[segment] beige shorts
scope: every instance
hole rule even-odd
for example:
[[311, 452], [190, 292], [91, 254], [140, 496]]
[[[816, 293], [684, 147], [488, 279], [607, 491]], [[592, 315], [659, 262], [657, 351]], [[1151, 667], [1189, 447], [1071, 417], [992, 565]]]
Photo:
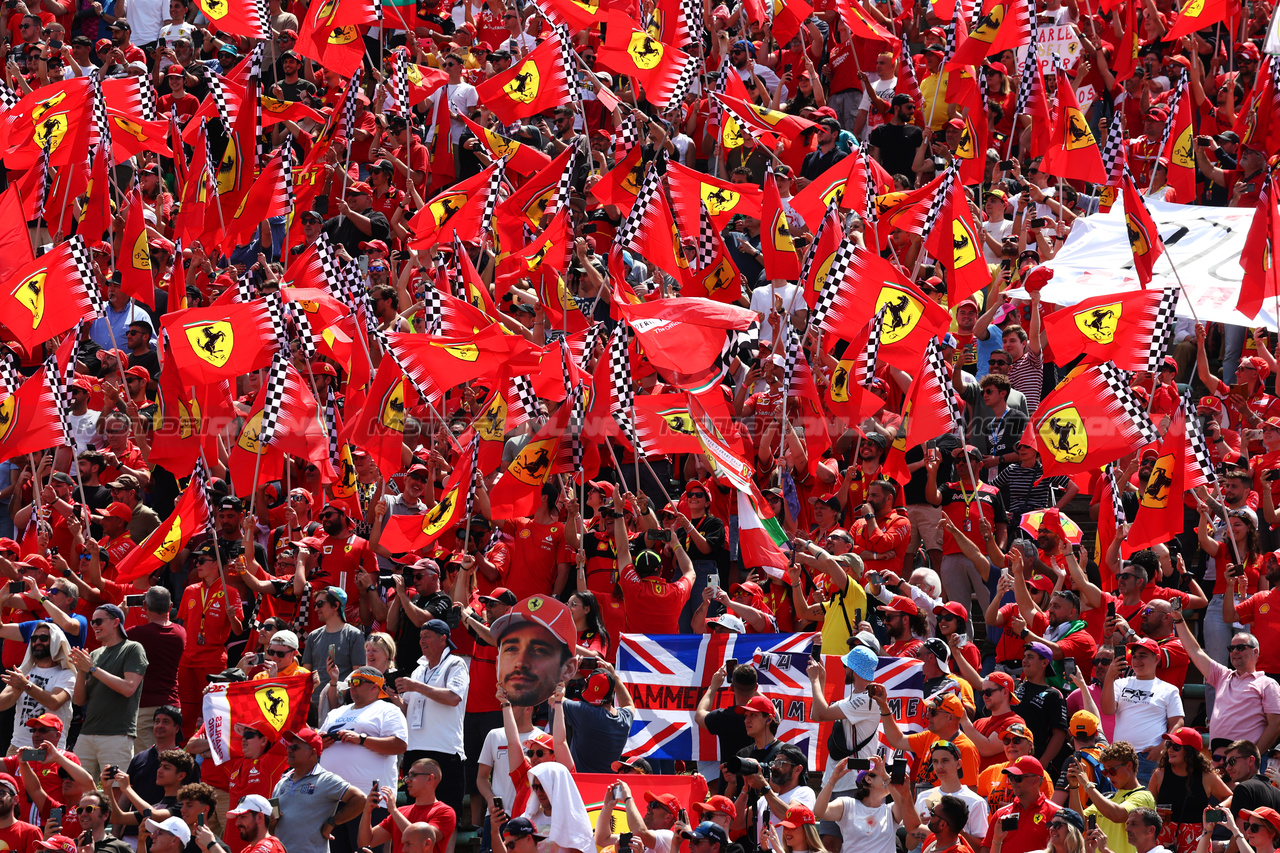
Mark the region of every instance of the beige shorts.
[[925, 550], [941, 550], [943, 538], [941, 525], [942, 509], [931, 504], [925, 503], [906, 505], [906, 513], [911, 523], [914, 536], [918, 538]]

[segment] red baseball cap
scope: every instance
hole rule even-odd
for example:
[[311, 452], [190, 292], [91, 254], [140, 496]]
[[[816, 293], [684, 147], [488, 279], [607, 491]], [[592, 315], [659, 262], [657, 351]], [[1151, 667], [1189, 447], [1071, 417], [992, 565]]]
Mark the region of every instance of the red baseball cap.
[[1001, 770], [1003, 774], [1012, 775], [1033, 775], [1039, 777], [1044, 776], [1044, 768], [1040, 761], [1033, 756], [1027, 755], [1020, 758], [1016, 761], [1009, 764]]
[[920, 612], [917, 606], [911, 599], [900, 595], [895, 595], [889, 604], [885, 605], [884, 609], [889, 611], [911, 615], [916, 615]]
[[1127, 645], [1127, 649], [1130, 655], [1137, 649], [1143, 649], [1158, 657], [1162, 654], [1162, 650], [1156, 640], [1144, 637]]
[[1004, 672], [994, 672], [987, 676], [987, 680], [1003, 688], [1008, 692], [1010, 704], [1018, 704], [1020, 700], [1016, 697], [1016, 683], [1012, 676]]
[[812, 810], [804, 805], [794, 805], [787, 809], [784, 819], [781, 823], [782, 826], [789, 829], [797, 829], [805, 825], [813, 825], [817, 823], [816, 818]]
[[34, 846], [40, 849], [63, 851], [66, 853], [76, 853], [77, 849], [77, 844], [75, 840], [65, 835], [59, 834], [52, 836], [46, 841], [36, 841]]
[[690, 810], [697, 814], [702, 814], [708, 812], [722, 812], [729, 815], [732, 818], [736, 818], [737, 813], [736, 806], [732, 800], [725, 796], [721, 795], [716, 795], [709, 798], [706, 802], [700, 803], [694, 803], [689, 806]]
[[117, 518], [127, 523], [132, 520], [133, 511], [130, 507], [122, 502], [114, 501], [101, 511], [100, 516]]
[[775, 707], [771, 701], [763, 696], [755, 696], [744, 705], [740, 705], [735, 707], [736, 712], [742, 716], [750, 712], [762, 713], [774, 719], [777, 719], [777, 712]]
[[150, 374], [146, 369], [140, 366], [135, 366], [127, 369], [125, 372], [126, 377], [135, 377], [146, 381], [150, 379]]
[[1239, 821], [1247, 817], [1257, 817], [1269, 823], [1280, 833], [1280, 813], [1270, 807], [1262, 806], [1253, 810], [1241, 809], [1239, 813]]
[[322, 753], [323, 749], [323, 742], [318, 732], [308, 726], [304, 726], [296, 732], [287, 731], [282, 733], [281, 738], [287, 745], [294, 742], [301, 743], [309, 747], [318, 754]]
[[1167, 733], [1162, 736], [1164, 740], [1179, 744], [1184, 747], [1198, 752], [1202, 750], [1203, 746], [1203, 738], [1199, 732], [1193, 728], [1184, 726], [1177, 729], [1172, 733]]
[[378, 251], [384, 254], [390, 254], [387, 245], [383, 240], [373, 240], [359, 243], [359, 248], [368, 251]]
[[577, 647], [578, 634], [567, 605], [548, 595], [534, 595], [520, 602], [510, 611], [498, 619], [491, 627], [492, 636], [498, 641], [510, 630], [524, 623], [532, 623], [544, 627], [572, 651]]
[[64, 729], [64, 723], [56, 714], [50, 713], [46, 713], [34, 718], [28, 719], [25, 725], [30, 728], [41, 727], [52, 728], [61, 733]]
[[969, 617], [968, 611], [961, 602], [954, 601], [950, 601], [934, 607], [933, 612], [935, 616], [940, 616], [945, 613], [955, 616], [963, 621], [967, 621]]
[[649, 803], [655, 803], [669, 810], [672, 815], [677, 815], [682, 807], [679, 799], [674, 794], [656, 794], [651, 791], [645, 791], [644, 796], [644, 800]]
[[1042, 591], [1052, 591], [1056, 585], [1054, 579], [1046, 575], [1035, 575], [1026, 581], [1027, 585], [1034, 589]]
[[336, 377], [337, 371], [333, 365], [326, 361], [317, 359], [311, 363], [310, 368], [313, 374], [321, 374]]

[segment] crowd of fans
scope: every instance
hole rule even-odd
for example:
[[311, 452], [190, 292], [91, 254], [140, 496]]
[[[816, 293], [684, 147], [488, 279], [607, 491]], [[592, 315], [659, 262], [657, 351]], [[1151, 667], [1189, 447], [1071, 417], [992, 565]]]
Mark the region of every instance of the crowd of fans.
[[[444, 413], [409, 412], [401, 470], [386, 471], [353, 446], [352, 501], [338, 501], [314, 464], [291, 458], [286, 477], [236, 496], [225, 457], [266, 371], [238, 378], [238, 421], [220, 427], [210, 489], [213, 524], [152, 576], [121, 584], [114, 568], [171, 513], [186, 484], [149, 459], [161, 317], [180, 301], [206, 306], [248, 270], [267, 288], [323, 233], [366, 273], [374, 325], [386, 332], [418, 332], [437, 252], [410, 248], [413, 218], [435, 194], [490, 164], [489, 149], [463, 118], [553, 157], [574, 146], [583, 154], [570, 181], [574, 258], [566, 284], [592, 320], [608, 326], [617, 274], [640, 296], [679, 298], [666, 272], [627, 252], [620, 268], [604, 262], [624, 212], [591, 192], [615, 163], [614, 133], [633, 114], [643, 156], [759, 186], [772, 166], [795, 246], [810, 252], [815, 231], [789, 202], [841, 160], [865, 149], [905, 192], [935, 179], [965, 143], [964, 106], [948, 99], [947, 35], [934, 5], [886, 0], [819, 1], [785, 45], [749, 6], [704, 5], [705, 23], [687, 49], [702, 72], [683, 101], [659, 110], [624, 76], [596, 68], [599, 33], [575, 35], [585, 100], [504, 126], [477, 96], [476, 84], [518, 62], [552, 32], [536, 2], [420, 0], [417, 32], [371, 30], [352, 136], [335, 146], [295, 246], [285, 216], [265, 220], [247, 245], [174, 247], [175, 163], [146, 151], [112, 170], [120, 209], [111, 241], [92, 243], [107, 311], [76, 340], [70, 444], [0, 463], [0, 635], [5, 668], [0, 693], [0, 849], [106, 853], [292, 853], [548, 852], [690, 853], [1273, 853], [1280, 845], [1280, 643], [1280, 564], [1274, 551], [1280, 408], [1271, 392], [1280, 354], [1266, 331], [1180, 321], [1157, 375], [1135, 377], [1156, 416], [1190, 396], [1222, 479], [1185, 495], [1185, 524], [1161, 544], [1120, 559], [1124, 527], [1106, 550], [1094, 545], [1101, 500], [1074, 478], [1045, 476], [1028, 422], [1079, 354], [1055, 352], [1039, 319], [1057, 306], [1009, 297], [1029, 267], [1052, 260], [1080, 217], [1098, 215], [1101, 187], [1053, 179], [1031, 155], [1034, 119], [1018, 112], [1021, 52], [1008, 49], [982, 63], [990, 133], [983, 181], [966, 188], [992, 276], [989, 288], [950, 306], [942, 267], [915, 263], [920, 237], [896, 232], [886, 253], [954, 318], [942, 342], [964, 427], [905, 452], [906, 477], [887, 474], [912, 376], [882, 363], [872, 389], [885, 404], [862, 424], [826, 412], [832, 449], [813, 466], [784, 400], [781, 324], [806, 332], [810, 311], [797, 281], [766, 276], [760, 220], [736, 215], [722, 234], [760, 328], [758, 347], [734, 360], [723, 382], [737, 434], [753, 455], [754, 479], [786, 533], [790, 570], [775, 574], [743, 561], [735, 491], [697, 454], [647, 459], [644, 475], [627, 447], [592, 480], [552, 479], [529, 517], [495, 518], [484, 494], [557, 403], [508, 435], [502, 465], [483, 471], [474, 514], [419, 553], [393, 553], [382, 542], [389, 517], [428, 513], [463, 452], [444, 433], [461, 434], [484, 398], [472, 388], [451, 390]], [[1258, 78], [1271, 4], [1245, 3], [1228, 22], [1170, 42], [1173, 0], [1122, 0], [1105, 13], [1075, 0], [1037, 0], [1037, 22], [1071, 30], [1080, 58], [1069, 74], [1096, 139], [1119, 122], [1136, 185], [1163, 202], [1253, 207], [1272, 153], [1231, 130]], [[184, 124], [255, 45], [216, 28], [216, 0], [7, 0], [3, 28], [8, 83], [20, 94], [86, 74], [151, 77], [162, 113]], [[719, 743], [719, 762], [678, 761], [626, 751], [637, 705], [616, 668], [621, 635], [802, 633], [843, 663], [844, 687], [831, 702], [825, 665], [811, 664], [812, 719], [832, 724], [825, 767], [777, 736], [780, 713], [748, 660], [712, 673], [690, 719]], [[310, 675], [308, 726], [282, 733], [240, 726], [241, 754], [217, 765], [202, 718], [209, 683]], [[271, 0], [261, 93], [329, 112], [346, 82], [295, 48], [306, 8]], [[711, 94], [721, 73], [739, 76], [753, 103], [816, 122], [805, 134], [720, 150]], [[126, 191], [136, 182], [144, 209], [158, 308], [131, 300], [116, 278]], [[1196, 195], [1178, 198], [1158, 149], [1177, 79], [1186, 73], [1194, 106]], [[925, 728], [911, 732], [876, 677], [886, 657], [922, 661]], [[407, 116], [394, 113], [386, 62], [397, 48], [449, 80]], [[556, 338], [547, 307], [531, 284], [498, 301], [501, 325], [539, 346]], [[1133, 521], [1157, 454], [1151, 449], [1119, 461], [1123, 512]], [[645, 775], [701, 773], [705, 794], [689, 801], [646, 787]], [[300, 361], [313, 391], [352, 395], [344, 365]], [[305, 154], [322, 123], [299, 117], [267, 128], [268, 150], [291, 136]], [[1138, 21], [1141, 49], [1130, 77], [1113, 75], [1126, 21]], [[585, 804], [573, 772], [615, 775], [602, 804]], [[849, 30], [846, 4], [902, 41], [875, 42]], [[804, 345], [821, 389], [839, 368], [808, 335]], [[463, 245], [489, 288], [496, 260], [487, 239]], [[74, 234], [83, 199], [62, 223], [30, 223], [38, 241]], [[647, 367], [634, 377], [637, 396], [678, 390]], [[438, 99], [448, 99], [451, 147], [432, 140]], [[209, 122], [215, 163], [228, 130]], [[1064, 539], [1065, 516], [1087, 530], [1082, 541]], [[862, 218], [846, 214], [847, 231], [861, 243]], [[40, 355], [14, 352], [29, 375]]]

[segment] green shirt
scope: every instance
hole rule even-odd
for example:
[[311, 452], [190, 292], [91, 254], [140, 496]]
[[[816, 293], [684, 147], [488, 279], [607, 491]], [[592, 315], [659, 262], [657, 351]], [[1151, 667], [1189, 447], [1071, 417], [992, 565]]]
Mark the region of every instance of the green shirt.
[[[117, 735], [136, 736], [136, 719], [142, 692], [141, 681], [131, 696], [124, 696], [103, 683], [95, 674], [86, 674], [85, 679], [85, 716], [81, 734], [90, 735]], [[91, 653], [92, 660], [99, 669], [122, 678], [129, 673], [145, 675], [148, 661], [144, 648], [137, 642], [125, 640], [113, 646], [99, 648]]]

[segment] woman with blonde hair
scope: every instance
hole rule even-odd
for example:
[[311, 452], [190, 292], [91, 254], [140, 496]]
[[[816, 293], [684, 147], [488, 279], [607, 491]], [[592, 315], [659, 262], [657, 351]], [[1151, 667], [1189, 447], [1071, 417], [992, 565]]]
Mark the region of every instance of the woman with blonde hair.
[[819, 835], [816, 818], [812, 810], [802, 804], [789, 807], [781, 824], [781, 839], [770, 823], [766, 823], [761, 833], [760, 843], [762, 848], [766, 848], [776, 853], [828, 853]]
[[1083, 835], [1085, 823], [1080, 814], [1071, 808], [1063, 807], [1049, 821], [1049, 841], [1043, 853], [1085, 853], [1085, 843]]

